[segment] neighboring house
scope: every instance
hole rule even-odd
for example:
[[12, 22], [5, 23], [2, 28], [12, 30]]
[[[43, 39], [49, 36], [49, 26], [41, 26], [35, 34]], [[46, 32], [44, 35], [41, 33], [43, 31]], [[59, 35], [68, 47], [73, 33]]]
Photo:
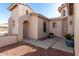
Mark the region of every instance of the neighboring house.
[[0, 24], [0, 36], [2, 36], [6, 35], [7, 32], [8, 34], [8, 24], [6, 23], [2, 23], [4, 24]]
[[6, 23], [2, 23], [4, 24], [0, 24], [0, 32], [7, 31], [8, 31], [8, 24]]
[[50, 33], [53, 33], [57, 36], [62, 37], [66, 34], [69, 33], [73, 34], [73, 25], [72, 27], [73, 23], [73, 15], [71, 15], [69, 11], [70, 11], [69, 8], [70, 4], [62, 4], [58, 9], [58, 10], [61, 14], [61, 17], [52, 18], [50, 19], [40, 14], [34, 12], [29, 6], [24, 4], [19, 3], [15, 4], [17, 3], [13, 4], [11, 4], [8, 8], [11, 12], [11, 17], [9, 19], [9, 32], [10, 36], [12, 34], [17, 34], [18, 35], [18, 39], [20, 39], [17, 41], [22, 41], [24, 37], [25, 38], [28, 38], [37, 39], [35, 40], [44, 38], [48, 37], [49, 32]]

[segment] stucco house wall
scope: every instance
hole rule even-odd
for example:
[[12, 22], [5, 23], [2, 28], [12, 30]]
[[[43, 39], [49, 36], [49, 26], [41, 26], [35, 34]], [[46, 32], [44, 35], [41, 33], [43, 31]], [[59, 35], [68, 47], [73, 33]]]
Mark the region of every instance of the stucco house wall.
[[27, 5], [19, 4], [18, 6], [18, 10], [19, 14], [18, 12], [19, 17], [25, 15], [26, 15], [27, 10], [28, 12], [28, 16], [29, 14], [35, 12]]
[[[42, 38], [47, 37], [49, 33], [53, 33], [57, 36], [62, 37], [62, 17], [64, 16], [57, 18], [59, 17], [55, 18], [54, 18], [50, 20], [49, 19], [42, 16], [43, 17], [41, 17], [30, 8], [28, 7], [30, 6], [26, 6], [22, 4], [18, 4], [15, 8], [11, 10], [11, 16], [9, 22], [9, 33], [14, 34], [18, 34], [19, 40], [20, 41], [24, 40], [23, 39], [23, 34], [25, 34], [27, 33], [22, 33], [24, 32], [23, 28], [26, 28], [24, 29], [28, 28], [29, 29], [25, 31], [28, 32], [27, 35], [26, 34], [27, 38], [38, 39]], [[73, 26], [71, 25], [70, 24], [71, 18], [73, 17], [68, 17], [68, 25], [67, 23], [68, 27], [68, 33], [73, 33], [73, 29], [72, 31]], [[46, 23], [46, 27], [47, 29], [46, 28], [47, 32], [43, 32], [43, 24], [44, 20]], [[63, 10], [65, 10], [66, 9], [65, 13], [69, 12], [67, 10], [67, 9], [66, 5], [63, 9], [60, 9], [60, 12], [62, 16]], [[53, 23], [56, 22], [56, 28], [53, 28]], [[26, 24], [26, 26], [23, 26], [23, 24], [25, 21], [29, 24]], [[26, 12], [28, 9], [28, 14], [26, 14]]]
[[[26, 7], [22, 4], [17, 4], [17, 6], [13, 9], [11, 11], [11, 16], [9, 20], [9, 30], [10, 34], [18, 34], [19, 41], [22, 41], [23, 39], [23, 22], [31, 19], [29, 19], [30, 15], [29, 17], [30, 12], [34, 12], [29, 8], [29, 10], [28, 7]], [[26, 16], [26, 11], [28, 9], [28, 16], [27, 14]], [[14, 22], [14, 26], [13, 27], [12, 22]], [[10, 7], [9, 6], [9, 8], [10, 8]], [[10, 28], [11, 28], [11, 29], [10, 30]], [[10, 33], [10, 31], [11, 31], [11, 32]]]
[[[69, 33], [73, 34], [74, 32], [74, 16], [73, 15], [69, 15], [69, 11], [67, 3], [63, 4], [58, 8], [58, 10], [60, 13], [62, 17], [63, 17], [67, 17], [67, 21], [68, 23], [67, 24], [68, 28], [67, 29], [67, 33]], [[69, 23], [72, 22], [72, 24]], [[64, 11], [65, 11], [65, 12], [64, 13]], [[64, 14], [66, 15], [63, 15]], [[63, 18], [63, 19], [64, 19], [65, 18]]]
[[78, 14], [79, 10], [79, 4], [77, 3], [75, 3], [74, 6], [74, 20], [75, 18], [74, 23], [74, 45], [75, 55], [78, 56], [79, 56], [79, 12]]
[[28, 32], [29, 38], [36, 39], [37, 41], [38, 37], [38, 16], [35, 14], [31, 14], [31, 16], [29, 22], [29, 34]]
[[[9, 21], [9, 31], [11, 31], [10, 35], [11, 34], [16, 34], [17, 32], [18, 31], [14, 28], [17, 28], [17, 26], [15, 26], [16, 24], [15, 20], [16, 22], [18, 18], [18, 5], [16, 9], [15, 7], [11, 12], [11, 15]], [[12, 24], [14, 20], [15, 24], [15, 25]], [[11, 28], [11, 29], [10, 30], [10, 28]]]
[[[40, 17], [36, 14], [34, 14], [34, 11], [29, 8], [29, 7], [22, 4], [18, 4], [18, 6], [16, 6], [12, 11], [11, 9], [12, 16], [11, 14], [10, 25], [9, 23], [10, 28], [13, 28], [9, 30], [13, 33], [10, 34], [18, 34], [19, 39], [22, 40], [23, 38], [23, 26], [24, 28], [23, 24], [26, 20], [28, 23], [28, 27], [27, 25], [28, 29], [28, 33], [27, 36], [28, 38], [37, 39], [43, 38], [48, 36], [48, 33], [52, 33], [51, 32], [55, 34], [57, 36], [61, 37], [62, 35], [62, 20], [57, 20], [55, 19], [51, 21], [47, 21], [49, 20], [42, 17]], [[43, 24], [44, 20], [46, 23], [46, 27], [47, 29], [46, 28], [47, 32], [43, 32]], [[53, 28], [53, 24], [51, 23], [56, 22], [57, 23], [57, 27], [55, 28]], [[28, 15], [26, 15], [26, 10], [28, 10]], [[14, 26], [12, 25], [12, 21], [14, 21]]]
[[[11, 11], [11, 16], [9, 20], [9, 28], [12, 28], [8, 30], [11, 31], [10, 34], [18, 34], [18, 39], [19, 37], [18, 41], [22, 41], [23, 38], [22, 37], [21, 33], [19, 31], [21, 27], [22, 29], [22, 24], [18, 24], [21, 22], [18, 22], [19, 16], [19, 6], [17, 6], [12, 10]], [[20, 27], [19, 29], [19, 25], [21, 25]], [[19, 21], [20, 21], [20, 20], [19, 19]]]
[[[41, 17], [38, 17], [38, 39], [40, 39], [48, 37], [49, 31], [48, 20]], [[46, 22], [46, 32], [43, 32], [43, 23]]]
[[[74, 34], [74, 16], [69, 16], [68, 19], [68, 33]], [[71, 24], [69, 23], [72, 22]]]
[[[49, 31], [50, 33], [54, 33], [56, 36], [61, 37], [62, 37], [62, 20], [58, 19], [59, 20], [53, 20], [49, 21]], [[53, 27], [53, 23], [55, 22], [56, 24], [56, 28]]]
[[[15, 10], [12, 10], [13, 12], [16, 12], [13, 14], [14, 16], [13, 18], [15, 17], [15, 18], [18, 18], [14, 21], [17, 22], [16, 24], [17, 24], [17, 26], [18, 26], [18, 23], [19, 21], [22, 20], [22, 22], [26, 21], [26, 20], [29, 20], [28, 17], [31, 17], [29, 15], [31, 12], [33, 12], [31, 9], [22, 4], [20, 4], [15, 8], [16, 9], [16, 11]], [[28, 10], [28, 15], [26, 15], [26, 10]], [[17, 27], [17, 30], [18, 30], [17, 32], [19, 31], [18, 27]], [[25, 17], [23, 17], [24, 15]], [[17, 14], [15, 15], [15, 14]], [[18, 12], [18, 13], [17, 13]], [[18, 15], [18, 16], [17, 15]], [[26, 16], [25, 15], [26, 15]], [[20, 18], [21, 18], [21, 19]], [[25, 19], [24, 19], [25, 18]], [[19, 19], [20, 19], [20, 20]], [[23, 23], [22, 24], [23, 24]]]

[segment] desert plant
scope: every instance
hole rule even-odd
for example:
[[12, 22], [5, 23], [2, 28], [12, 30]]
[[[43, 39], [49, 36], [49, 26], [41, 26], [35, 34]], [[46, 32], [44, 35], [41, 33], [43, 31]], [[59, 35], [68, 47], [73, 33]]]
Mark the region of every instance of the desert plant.
[[66, 34], [64, 37], [66, 38], [65, 43], [66, 45], [70, 47], [74, 47], [74, 35], [70, 34]]
[[66, 34], [64, 37], [68, 40], [73, 40], [74, 35], [70, 34]]

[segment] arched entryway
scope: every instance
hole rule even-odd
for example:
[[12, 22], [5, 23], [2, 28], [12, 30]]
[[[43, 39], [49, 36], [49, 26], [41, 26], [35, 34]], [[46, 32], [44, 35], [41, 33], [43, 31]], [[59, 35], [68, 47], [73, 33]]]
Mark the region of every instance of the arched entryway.
[[23, 38], [28, 38], [28, 34], [29, 30], [28, 32], [29, 28], [29, 22], [28, 21], [24, 21], [23, 24]]

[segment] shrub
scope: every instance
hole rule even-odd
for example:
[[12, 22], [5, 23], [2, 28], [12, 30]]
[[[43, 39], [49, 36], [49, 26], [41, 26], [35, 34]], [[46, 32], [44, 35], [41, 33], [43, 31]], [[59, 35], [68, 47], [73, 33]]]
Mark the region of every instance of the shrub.
[[66, 34], [64, 37], [67, 39], [65, 40], [73, 40], [74, 39], [74, 35], [70, 34]]

